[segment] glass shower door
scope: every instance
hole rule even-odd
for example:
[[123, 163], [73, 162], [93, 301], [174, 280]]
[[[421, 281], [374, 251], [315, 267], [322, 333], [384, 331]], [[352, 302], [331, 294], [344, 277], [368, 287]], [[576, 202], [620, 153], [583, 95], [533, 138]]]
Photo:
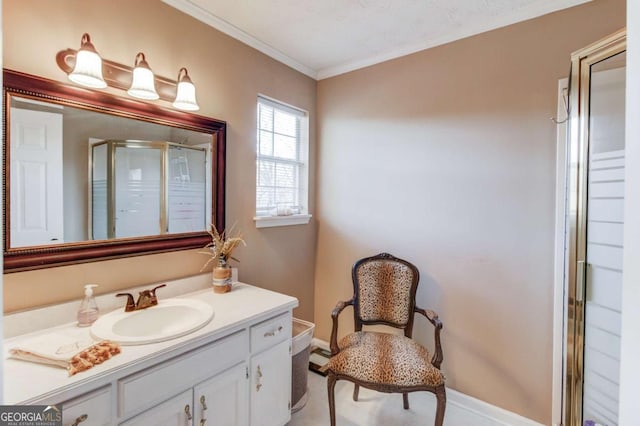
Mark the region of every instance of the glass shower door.
[[591, 66], [591, 82], [589, 128], [589, 163], [587, 191], [588, 195], [586, 249], [586, 273], [583, 405], [583, 422], [612, 426], [618, 423], [619, 364], [620, 356], [621, 296], [622, 281], [625, 142], [625, 90], [626, 52], [608, 58]]
[[168, 233], [174, 233], [202, 231], [207, 229], [206, 216], [206, 151], [202, 149], [182, 147], [171, 144], [168, 148]]
[[132, 141], [106, 140], [91, 144], [91, 234], [94, 239], [107, 239], [146, 236], [170, 233], [188, 233], [205, 231], [209, 224], [206, 217], [210, 217], [211, 172], [207, 168], [207, 147], [187, 146], [165, 141]]
[[568, 211], [567, 223], [569, 228], [568, 251], [566, 370], [565, 381], [565, 421], [568, 426], [614, 426], [618, 424], [619, 369], [622, 297], [625, 153], [625, 118], [626, 34], [623, 30], [572, 54], [572, 69]]
[[114, 220], [115, 238], [157, 235], [160, 228], [161, 214], [162, 152], [161, 147], [142, 147], [116, 146], [114, 158], [115, 166], [114, 172], [115, 192], [115, 215]]

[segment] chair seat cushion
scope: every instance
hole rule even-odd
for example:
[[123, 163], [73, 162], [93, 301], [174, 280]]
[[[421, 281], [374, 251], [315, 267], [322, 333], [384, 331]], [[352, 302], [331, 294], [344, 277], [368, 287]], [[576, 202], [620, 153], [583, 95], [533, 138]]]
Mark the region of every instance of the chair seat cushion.
[[428, 350], [413, 340], [404, 336], [385, 333], [360, 331], [347, 335], [339, 341], [340, 352], [331, 358], [328, 363], [328, 369], [337, 374], [346, 375], [363, 382], [394, 385], [401, 387], [428, 386], [437, 386], [444, 383], [444, 377], [441, 371], [431, 364]]

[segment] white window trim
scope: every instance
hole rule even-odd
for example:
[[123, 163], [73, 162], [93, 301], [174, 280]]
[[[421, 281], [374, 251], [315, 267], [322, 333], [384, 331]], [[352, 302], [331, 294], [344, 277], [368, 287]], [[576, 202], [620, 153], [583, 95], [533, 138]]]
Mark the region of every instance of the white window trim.
[[283, 226], [304, 225], [308, 224], [312, 216], [313, 215], [307, 214], [294, 214], [296, 215], [280, 216], [257, 216], [253, 218], [256, 224], [256, 228], [260, 228], [275, 227]]
[[301, 225], [305, 225], [309, 223], [312, 215], [308, 213], [308, 197], [309, 177], [308, 173], [309, 165], [308, 148], [309, 140], [309, 127], [308, 122], [309, 112], [276, 100], [264, 95], [258, 94], [258, 102], [272, 106], [296, 115], [303, 114], [306, 119], [302, 124], [301, 131], [304, 131], [304, 142], [300, 148], [304, 150], [303, 154], [305, 171], [305, 191], [307, 199], [305, 201], [306, 209], [303, 213], [288, 215], [258, 215], [257, 211], [254, 220], [257, 228], [262, 228]]

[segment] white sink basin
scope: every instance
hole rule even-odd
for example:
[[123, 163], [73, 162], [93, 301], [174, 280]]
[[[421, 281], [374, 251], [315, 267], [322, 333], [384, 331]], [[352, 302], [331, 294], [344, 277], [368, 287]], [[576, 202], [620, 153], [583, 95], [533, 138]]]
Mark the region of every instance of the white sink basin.
[[158, 301], [158, 305], [141, 310], [130, 312], [124, 312], [124, 308], [109, 313], [99, 318], [91, 327], [91, 333], [94, 338], [114, 341], [124, 345], [136, 345], [152, 343], [168, 340], [188, 334], [204, 326], [210, 322], [214, 315], [212, 307], [201, 301], [190, 299], [166, 299]]

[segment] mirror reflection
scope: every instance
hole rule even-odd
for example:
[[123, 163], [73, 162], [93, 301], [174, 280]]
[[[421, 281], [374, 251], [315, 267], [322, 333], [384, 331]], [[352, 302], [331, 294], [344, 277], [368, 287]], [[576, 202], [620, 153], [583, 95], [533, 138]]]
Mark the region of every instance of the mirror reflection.
[[211, 134], [99, 112], [10, 94], [8, 101], [10, 160], [7, 176], [9, 180], [10, 210], [9, 249], [100, 240], [204, 231], [212, 216], [212, 172], [210, 163], [213, 139]]
[[111, 140], [95, 142], [91, 145], [89, 199], [90, 235], [92, 239], [103, 239], [132, 237], [171, 233], [196, 232], [205, 230], [207, 206], [205, 202], [207, 191], [206, 166], [207, 148], [183, 145], [164, 141], [124, 141]]

